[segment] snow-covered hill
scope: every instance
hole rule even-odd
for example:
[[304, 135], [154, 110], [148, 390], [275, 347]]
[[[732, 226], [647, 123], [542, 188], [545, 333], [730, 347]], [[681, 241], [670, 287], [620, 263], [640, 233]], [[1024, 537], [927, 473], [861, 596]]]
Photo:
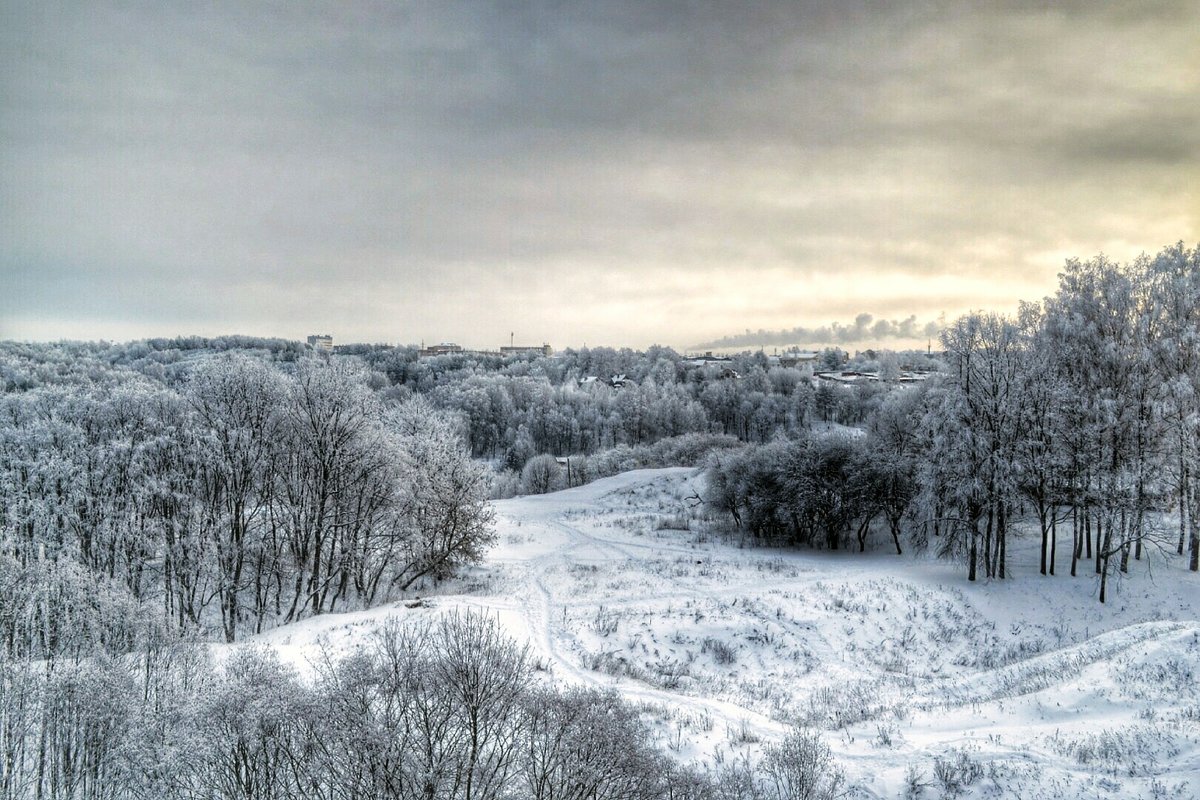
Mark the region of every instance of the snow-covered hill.
[[257, 637], [301, 667], [322, 648], [348, 649], [386, 615], [414, 620], [465, 607], [494, 615], [515, 639], [526, 643], [550, 680], [613, 688], [653, 719], [665, 745], [684, 759], [717, 763], [751, 754], [798, 723], [820, 729], [859, 791], [867, 797], [1009, 796], [1014, 797], [1194, 797], [1200, 794], [1200, 582], [1173, 558], [1154, 553], [1132, 567], [1105, 607], [1096, 602], [1093, 576], [1039, 576], [1033, 543], [1012, 546], [1010, 580], [969, 584], [960, 565], [905, 555], [781, 551], [742, 547], [681, 528], [704, 484], [692, 469], [638, 470], [558, 493], [495, 502], [499, 540], [484, 564], [453, 584], [455, 594], [438, 593], [366, 612], [322, 616]]

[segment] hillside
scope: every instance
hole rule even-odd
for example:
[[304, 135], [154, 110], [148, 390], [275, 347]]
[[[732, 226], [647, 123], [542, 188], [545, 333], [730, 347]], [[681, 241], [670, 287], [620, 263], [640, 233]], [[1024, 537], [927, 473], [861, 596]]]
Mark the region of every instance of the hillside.
[[747, 548], [681, 527], [698, 528], [689, 498], [704, 491], [703, 479], [690, 469], [637, 470], [557, 493], [495, 502], [499, 540], [481, 565], [432, 595], [365, 612], [317, 617], [255, 638], [303, 669], [322, 647], [349, 650], [387, 615], [413, 621], [464, 607], [493, 615], [516, 640], [528, 644], [549, 681], [614, 688], [653, 721], [663, 744], [683, 760], [720, 764], [755, 755], [763, 743], [778, 740], [795, 722], [820, 729], [860, 795], [868, 797], [1137, 797], [1194, 797], [1200, 790], [1200, 585], [1180, 558], [1152, 553], [1118, 582], [1108, 606], [1096, 604], [1094, 575], [1045, 577], [1037, 574], [1037, 548], [1031, 540], [1017, 538], [1010, 551], [1011, 579], [967, 584], [959, 566], [918, 556], [791, 552]]

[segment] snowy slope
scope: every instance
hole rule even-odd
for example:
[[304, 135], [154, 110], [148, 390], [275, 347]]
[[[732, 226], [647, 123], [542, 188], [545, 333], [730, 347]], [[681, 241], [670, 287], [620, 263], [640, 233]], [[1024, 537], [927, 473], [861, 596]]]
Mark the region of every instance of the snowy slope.
[[683, 758], [715, 763], [751, 754], [798, 722], [819, 728], [865, 797], [902, 797], [913, 782], [912, 796], [941, 797], [961, 778], [963, 797], [1196, 797], [1200, 788], [1200, 580], [1160, 554], [1133, 566], [1107, 606], [1097, 605], [1093, 575], [1040, 577], [1033, 542], [1015, 544], [1010, 557], [1015, 579], [968, 585], [961, 566], [905, 555], [779, 551], [743, 548], [680, 529], [703, 482], [691, 469], [637, 470], [559, 493], [495, 502], [499, 540], [485, 563], [456, 584], [456, 594], [438, 594], [365, 612], [323, 616], [258, 636], [301, 667], [322, 647], [349, 648], [386, 615], [418, 620], [449, 609], [470, 608], [494, 615], [554, 680], [614, 688], [656, 721], [665, 744]]

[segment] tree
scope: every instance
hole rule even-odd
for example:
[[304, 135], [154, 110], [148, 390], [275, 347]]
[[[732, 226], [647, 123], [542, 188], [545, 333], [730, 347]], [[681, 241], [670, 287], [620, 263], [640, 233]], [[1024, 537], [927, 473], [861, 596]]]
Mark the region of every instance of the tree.
[[531, 458], [521, 470], [521, 488], [524, 493], [531, 494], [543, 494], [563, 488], [563, 472], [554, 456], [547, 454], [543, 454]]
[[844, 362], [844, 354], [840, 349], [833, 347], [828, 347], [823, 349], [820, 355], [820, 363], [824, 369], [831, 371], [839, 370]]
[[520, 766], [528, 796], [534, 800], [633, 800], [655, 796], [659, 777], [667, 765], [651, 744], [650, 733], [635, 711], [610, 691], [574, 687], [560, 690], [545, 688], [531, 692], [525, 700], [524, 738]]
[[275, 455], [282, 422], [281, 411], [286, 395], [280, 374], [260, 361], [241, 356], [223, 356], [202, 363], [193, 375], [188, 394], [204, 433], [196, 442], [199, 453], [199, 490], [207, 518], [217, 522], [210, 531], [218, 568], [218, 591], [225, 640], [233, 643], [243, 611], [241, 596], [245, 586], [247, 560], [251, 550], [261, 546], [261, 537], [270, 501], [276, 467]]
[[[383, 456], [386, 451], [379, 402], [366, 386], [365, 373], [342, 362], [327, 364], [317, 361], [302, 365], [289, 389], [280, 433], [282, 437], [272, 511], [272, 542], [260, 549], [264, 569], [276, 571], [275, 561], [289, 556], [292, 576], [291, 596], [286, 617], [289, 622], [306, 610], [317, 615], [333, 608], [346, 593], [354, 570], [346, 567], [364, 555], [355, 546], [378, 526], [383, 508], [389, 503], [395, 474]], [[260, 596], [260, 610], [267, 597]]]
[[1155, 339], [1146, 276], [1148, 263], [1144, 258], [1124, 267], [1101, 256], [1085, 262], [1070, 260], [1060, 278], [1060, 289], [1049, 308], [1048, 324], [1061, 352], [1070, 353], [1077, 365], [1070, 373], [1073, 393], [1083, 401], [1090, 424], [1088, 448], [1095, 454], [1085, 479], [1085, 526], [1091, 523], [1090, 509], [1096, 509], [1095, 569], [1100, 578], [1100, 601], [1105, 602], [1112, 556], [1120, 554], [1120, 570], [1125, 571], [1132, 548], [1140, 552], [1148, 532], [1145, 519], [1148, 503], [1149, 465], [1160, 431], [1156, 418], [1158, 381], [1154, 378], [1149, 343]]
[[942, 331], [942, 340], [950, 358], [950, 371], [944, 383], [946, 394], [940, 404], [931, 407], [929, 426], [937, 430], [931, 456], [939, 465], [926, 475], [941, 479], [927, 482], [924, 490], [937, 496], [927, 506], [953, 510], [952, 525], [946, 526], [942, 552], [967, 551], [969, 580], [975, 581], [981, 555], [987, 577], [1006, 577], [1007, 522], [1015, 490], [1013, 484], [1013, 463], [1019, 422], [1016, 386], [1019, 371], [1021, 344], [1017, 326], [1005, 317], [988, 314], [969, 314]]
[[1043, 575], [1054, 574], [1056, 561], [1058, 508], [1066, 495], [1065, 479], [1068, 473], [1062, 412], [1072, 401], [1058, 377], [1052, 346], [1046, 337], [1043, 314], [1040, 305], [1026, 303], [1021, 306], [1019, 320], [1023, 344], [1020, 354], [1021, 361], [1017, 377], [1017, 396], [1021, 398], [1018, 408], [1019, 420], [1014, 462], [1015, 478], [1018, 490], [1031, 502], [1038, 521], [1041, 539], [1040, 570]]
[[219, 797], [253, 800], [282, 800], [304, 794], [310, 783], [304, 778], [305, 720], [310, 714], [308, 693], [292, 670], [280, 663], [273, 651], [242, 647], [232, 652], [216, 681], [201, 697], [192, 724], [201, 730], [203, 747], [200, 767], [210, 787], [216, 790]]
[[389, 423], [399, 435], [396, 454], [401, 477], [397, 506], [404, 524], [403, 563], [396, 571], [392, 582], [403, 591], [428, 574], [440, 578], [459, 565], [478, 561], [495, 538], [492, 529], [493, 513], [487, 502], [487, 468], [470, 458], [450, 419], [436, 412], [423, 400], [410, 400], [389, 416]]
[[1148, 312], [1154, 318], [1156, 334], [1152, 342], [1151, 353], [1164, 389], [1164, 417], [1171, 430], [1170, 442], [1174, 463], [1175, 485], [1179, 515], [1178, 555], [1184, 554], [1186, 540], [1190, 571], [1200, 571], [1200, 492], [1196, 489], [1200, 476], [1197, 461], [1200, 454], [1198, 431], [1200, 427], [1200, 245], [1187, 250], [1181, 242], [1162, 250], [1148, 266], [1150, 286], [1150, 307]]
[[777, 744], [769, 744], [764, 749], [764, 755], [761, 765], [763, 787], [771, 800], [832, 800], [840, 796], [845, 780], [844, 774], [834, 761], [830, 750], [817, 732], [796, 728]]
[[[864, 507], [882, 512], [887, 521], [897, 554], [902, 554], [901, 542], [902, 524], [909, 512], [918, 490], [915, 474], [918, 461], [922, 455], [918, 434], [923, 406], [922, 391], [911, 388], [892, 392], [885, 399], [878, 410], [870, 419], [861, 458], [853, 470], [859, 484]], [[865, 548], [860, 535], [860, 550]], [[871, 517], [864, 513], [867, 523]]]
[[471, 613], [454, 613], [442, 618], [435, 629], [433, 669], [427, 680], [448, 694], [451, 701], [453, 734], [462, 744], [461, 756], [455, 761], [452, 783], [456, 790], [452, 795], [465, 800], [493, 800], [499, 798], [515, 772], [522, 727], [521, 704], [530, 680], [531, 665], [527, 646], [519, 647], [502, 633], [496, 620]]

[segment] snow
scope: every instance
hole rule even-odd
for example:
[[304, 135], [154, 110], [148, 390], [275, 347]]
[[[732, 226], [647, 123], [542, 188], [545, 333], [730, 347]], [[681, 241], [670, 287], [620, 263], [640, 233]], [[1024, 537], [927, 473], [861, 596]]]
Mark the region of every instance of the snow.
[[1108, 605], [1096, 603], [1096, 580], [1082, 561], [1078, 578], [1070, 578], [1062, 556], [1056, 578], [1039, 575], [1034, 536], [1012, 544], [1010, 580], [969, 584], [961, 565], [909, 555], [781, 551], [748, 547], [677, 527], [695, 522], [689, 497], [704, 493], [703, 478], [690, 468], [632, 471], [559, 493], [495, 501], [498, 541], [483, 564], [432, 594], [364, 612], [319, 616], [249, 640], [271, 646], [302, 669], [323, 649], [348, 650], [387, 615], [414, 621], [461, 608], [493, 615], [530, 652], [549, 680], [613, 688], [642, 711], [678, 758], [715, 764], [755, 752], [799, 722], [820, 729], [852, 781], [866, 797], [904, 797], [909, 765], [919, 768], [920, 796], [942, 797], [934, 766], [965, 758], [982, 769], [963, 797], [1195, 797], [1200, 792], [1200, 582], [1178, 558], [1153, 552], [1118, 582]]

